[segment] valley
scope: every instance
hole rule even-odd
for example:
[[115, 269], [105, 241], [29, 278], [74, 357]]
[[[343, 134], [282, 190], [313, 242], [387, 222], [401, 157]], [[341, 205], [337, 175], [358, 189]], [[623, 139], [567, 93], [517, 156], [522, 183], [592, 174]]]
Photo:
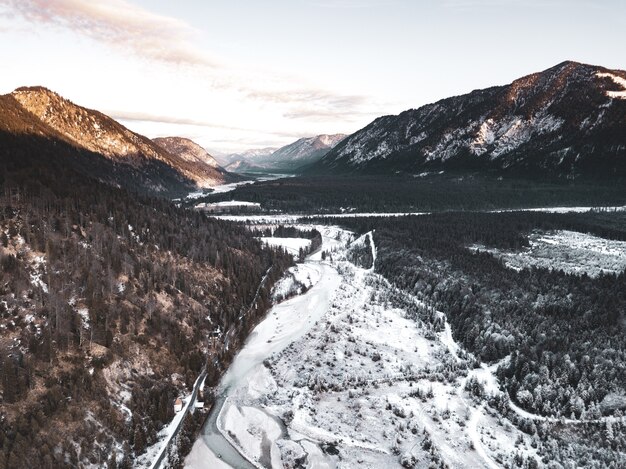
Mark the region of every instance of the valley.
[[349, 0], [290, 2], [140, 2], [136, 0], [12, 0], [0, 3], [0, 33], [6, 58], [0, 95], [0, 469], [389, 469], [617, 469], [626, 467], [626, 73], [620, 47], [625, 38], [620, 7], [574, 2]]

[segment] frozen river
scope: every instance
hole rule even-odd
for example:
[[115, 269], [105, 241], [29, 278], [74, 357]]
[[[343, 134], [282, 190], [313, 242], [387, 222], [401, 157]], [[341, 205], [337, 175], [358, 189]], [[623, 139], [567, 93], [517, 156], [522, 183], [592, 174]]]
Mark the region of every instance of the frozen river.
[[[241, 386], [247, 386], [258, 368], [263, 366], [263, 361], [273, 354], [282, 350], [294, 341], [304, 336], [326, 312], [334, 292], [340, 282], [340, 276], [332, 266], [322, 262], [319, 253], [309, 256], [305, 263], [300, 265], [301, 270], [309, 270], [312, 278], [319, 278], [318, 282], [305, 293], [276, 305], [270, 310], [267, 316], [253, 331], [242, 349], [237, 355], [220, 383], [217, 400], [191, 452], [185, 462], [185, 467], [196, 469], [205, 468], [209, 469], [226, 467], [243, 468], [255, 467], [239, 453], [219, 430], [223, 417], [230, 407], [229, 396]], [[326, 250], [335, 240], [324, 237]]]

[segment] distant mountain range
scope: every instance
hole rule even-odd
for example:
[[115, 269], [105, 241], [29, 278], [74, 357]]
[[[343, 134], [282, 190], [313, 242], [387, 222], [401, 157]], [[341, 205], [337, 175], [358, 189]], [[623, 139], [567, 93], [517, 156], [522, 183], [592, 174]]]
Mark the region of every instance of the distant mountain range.
[[302, 138], [290, 144], [280, 148], [268, 148], [256, 150], [250, 150], [242, 153], [226, 156], [222, 161], [227, 170], [237, 172], [255, 171], [270, 172], [294, 172], [305, 166], [313, 164], [320, 160], [324, 155], [346, 137], [343, 133], [333, 135], [319, 135], [314, 137]]
[[0, 152], [7, 161], [12, 160], [16, 163], [37, 159], [50, 164], [68, 165], [86, 176], [117, 186], [155, 195], [168, 196], [237, 180], [237, 176], [230, 174], [218, 165], [212, 157], [191, 141], [177, 138], [160, 139], [155, 142], [128, 129], [103, 113], [81, 107], [43, 87], [25, 87], [0, 97]]
[[264, 158], [270, 155], [275, 152], [279, 148], [275, 147], [268, 147], [266, 148], [255, 149], [247, 150], [242, 152], [229, 154], [216, 154], [215, 157], [218, 162], [225, 168], [232, 164], [236, 164], [238, 162], [251, 161], [258, 158]]
[[446, 99], [395, 115], [381, 117], [345, 139], [307, 170], [308, 174], [350, 173], [355, 174], [393, 174], [400, 173], [419, 174], [424, 172], [445, 170], [462, 171], [488, 170], [505, 173], [574, 178], [581, 176], [602, 177], [626, 177], [626, 72], [567, 61], [547, 70], [521, 78], [506, 86], [497, 86]]

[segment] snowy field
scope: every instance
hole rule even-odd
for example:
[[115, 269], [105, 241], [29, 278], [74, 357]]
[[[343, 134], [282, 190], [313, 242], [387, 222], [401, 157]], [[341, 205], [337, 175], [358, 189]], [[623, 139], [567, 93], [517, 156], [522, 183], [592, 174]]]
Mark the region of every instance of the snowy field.
[[499, 258], [501, 258], [507, 267], [517, 270], [532, 266], [560, 270], [575, 274], [586, 274], [593, 277], [597, 276], [601, 273], [619, 273], [626, 269], [626, 242], [610, 240], [583, 233], [562, 230], [547, 232], [534, 232], [529, 235], [529, 247], [521, 251], [506, 251], [473, 244], [470, 249], [488, 252]]
[[[309, 275], [305, 269], [319, 268], [319, 280], [304, 294], [275, 306], [264, 321], [257, 327], [222, 381], [228, 396], [218, 417], [217, 426], [229, 442], [255, 467], [362, 468], [399, 467], [410, 462], [416, 468], [444, 462], [455, 468], [501, 467], [515, 455], [533, 456], [535, 451], [522, 433], [464, 390], [467, 379], [475, 375], [490, 393], [500, 393], [494, 374], [495, 365], [468, 370], [466, 355], [454, 341], [448, 323], [440, 330], [409, 315], [408, 311], [427, 307], [416, 299], [396, 290], [383, 278], [369, 270], [358, 268], [344, 260], [345, 247], [352, 234], [334, 227], [315, 227], [323, 233], [324, 249], [334, 252], [333, 261], [321, 262], [320, 252], [308, 258], [299, 275]], [[185, 464], [191, 468], [211, 467], [216, 453], [200, 437]]]
[[[524, 443], [515, 444], [521, 433], [510, 425], [501, 424], [482, 404], [473, 401], [462, 388], [468, 373], [464, 362], [449, 350], [456, 351], [456, 344], [445, 344], [446, 330], [437, 335], [428, 325], [406, 318], [406, 311], [387, 306], [388, 285], [374, 274], [341, 262], [337, 265], [342, 281], [327, 312], [305, 336], [254, 369], [231, 395], [230, 404], [223, 415], [222, 428], [246, 456], [263, 467], [294, 467], [299, 462], [305, 467], [364, 467], [368, 468], [397, 467], [408, 460], [417, 467], [427, 467], [431, 462], [444, 461], [452, 467], [499, 467], [516, 451], [533, 455], [533, 450]], [[498, 392], [492, 368], [475, 369], [476, 376], [486, 384], [486, 388]]]

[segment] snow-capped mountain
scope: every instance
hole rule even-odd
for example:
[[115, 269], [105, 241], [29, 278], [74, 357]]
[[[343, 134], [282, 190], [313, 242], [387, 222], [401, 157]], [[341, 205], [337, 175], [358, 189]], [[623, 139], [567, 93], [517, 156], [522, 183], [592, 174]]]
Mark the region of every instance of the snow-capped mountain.
[[275, 152], [279, 148], [273, 147], [265, 147], [267, 148], [253, 149], [247, 150], [242, 152], [222, 155], [214, 154], [215, 158], [221, 165], [225, 167], [229, 165], [237, 162], [246, 161], [251, 161], [257, 158], [263, 158], [268, 156]]
[[43, 87], [24, 87], [1, 97], [3, 105], [0, 114], [0, 129], [4, 138], [20, 138], [20, 144], [38, 147], [29, 153], [41, 153], [44, 146], [54, 158], [66, 158], [58, 164], [66, 164], [89, 176], [112, 184], [150, 193], [163, 195], [217, 185], [229, 180], [233, 177], [208, 161], [186, 158], [171, 152], [147, 138], [131, 131], [103, 113], [81, 107]]
[[272, 171], [294, 171], [301, 167], [315, 163], [321, 159], [324, 155], [346, 137], [344, 134], [335, 134], [333, 135], [319, 135], [314, 137], [302, 138], [290, 144], [280, 148], [269, 154], [255, 153], [254, 152], [232, 161], [226, 168], [231, 171], [255, 170]]
[[395, 115], [380, 117], [361, 130], [347, 137], [310, 169], [311, 173], [326, 173], [339, 171], [359, 173], [417, 173], [433, 170], [469, 170], [486, 169], [524, 173], [575, 177], [580, 175], [599, 176], [626, 176], [626, 72], [571, 62], [562, 63], [550, 69], [521, 78], [506, 86], [498, 86], [443, 100]]

